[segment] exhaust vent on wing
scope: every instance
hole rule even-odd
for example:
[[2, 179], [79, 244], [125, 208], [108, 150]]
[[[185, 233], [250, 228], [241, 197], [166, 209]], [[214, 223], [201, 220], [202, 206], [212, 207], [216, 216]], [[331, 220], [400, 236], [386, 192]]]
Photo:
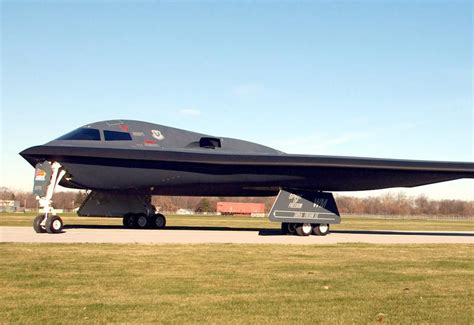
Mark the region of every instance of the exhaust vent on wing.
[[221, 148], [221, 139], [217, 138], [207, 137], [202, 137], [199, 142], [200, 147], [203, 148], [212, 149]]

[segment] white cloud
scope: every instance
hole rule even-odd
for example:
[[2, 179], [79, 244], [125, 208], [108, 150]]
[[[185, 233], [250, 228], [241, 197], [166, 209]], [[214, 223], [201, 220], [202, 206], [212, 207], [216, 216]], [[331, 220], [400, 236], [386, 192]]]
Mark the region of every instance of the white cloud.
[[197, 117], [201, 115], [201, 111], [194, 109], [181, 109], [179, 112], [181, 115], [191, 117]]
[[252, 96], [261, 94], [265, 91], [265, 87], [263, 84], [259, 83], [244, 83], [246, 84], [241, 84], [236, 86], [232, 88], [232, 92], [234, 95], [241, 96]]

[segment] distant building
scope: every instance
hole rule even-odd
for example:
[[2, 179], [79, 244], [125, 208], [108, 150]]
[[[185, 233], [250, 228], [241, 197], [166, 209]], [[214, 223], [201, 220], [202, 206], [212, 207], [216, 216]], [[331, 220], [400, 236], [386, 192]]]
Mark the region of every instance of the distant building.
[[223, 215], [244, 215], [265, 214], [265, 204], [261, 203], [249, 203], [227, 202], [217, 202], [217, 211]]
[[176, 214], [181, 215], [191, 215], [195, 213], [192, 210], [188, 209], [178, 209], [176, 212]]
[[19, 201], [11, 200], [0, 200], [0, 212], [9, 212], [9, 213], [18, 211], [20, 207], [20, 205]]

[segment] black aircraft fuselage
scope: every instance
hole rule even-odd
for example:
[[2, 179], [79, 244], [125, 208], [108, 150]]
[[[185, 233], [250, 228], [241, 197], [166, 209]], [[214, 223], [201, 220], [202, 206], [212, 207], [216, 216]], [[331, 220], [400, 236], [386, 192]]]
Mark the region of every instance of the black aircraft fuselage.
[[21, 154], [32, 166], [44, 161], [58, 161], [67, 174], [60, 182], [63, 187], [101, 191], [113, 191], [132, 194], [153, 195], [224, 196], [274, 196], [283, 188], [328, 191], [352, 191], [380, 189], [394, 187], [411, 187], [464, 178], [474, 178], [474, 163], [419, 161], [287, 154], [262, 145], [235, 139], [211, 136], [144, 122], [125, 120], [91, 123], [46, 144], [25, 149]]

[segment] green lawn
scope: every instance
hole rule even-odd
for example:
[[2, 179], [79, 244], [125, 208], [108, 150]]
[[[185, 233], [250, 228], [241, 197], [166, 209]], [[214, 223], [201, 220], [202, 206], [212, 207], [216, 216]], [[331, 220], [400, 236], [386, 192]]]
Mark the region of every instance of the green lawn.
[[274, 323], [306, 323], [349, 324], [385, 323], [402, 324], [416, 323], [473, 324], [473, 283], [474, 270], [473, 245], [351, 245], [323, 246], [259, 245], [105, 245], [80, 244], [70, 245], [47, 244], [0, 244], [0, 323], [157, 323]]
[[[409, 230], [442, 231], [474, 231], [474, 222], [470, 221], [416, 220], [393, 220], [371, 219], [360, 217], [348, 216], [342, 216], [342, 224], [333, 226], [333, 230]], [[182, 216], [170, 215], [166, 217], [169, 226], [209, 227], [221, 227], [263, 229], [280, 228], [279, 224], [270, 222], [267, 218], [254, 218], [243, 216]], [[60, 214], [66, 225], [121, 225], [122, 221], [118, 218], [81, 218], [74, 214]], [[0, 214], [0, 226], [31, 226], [35, 214]]]

